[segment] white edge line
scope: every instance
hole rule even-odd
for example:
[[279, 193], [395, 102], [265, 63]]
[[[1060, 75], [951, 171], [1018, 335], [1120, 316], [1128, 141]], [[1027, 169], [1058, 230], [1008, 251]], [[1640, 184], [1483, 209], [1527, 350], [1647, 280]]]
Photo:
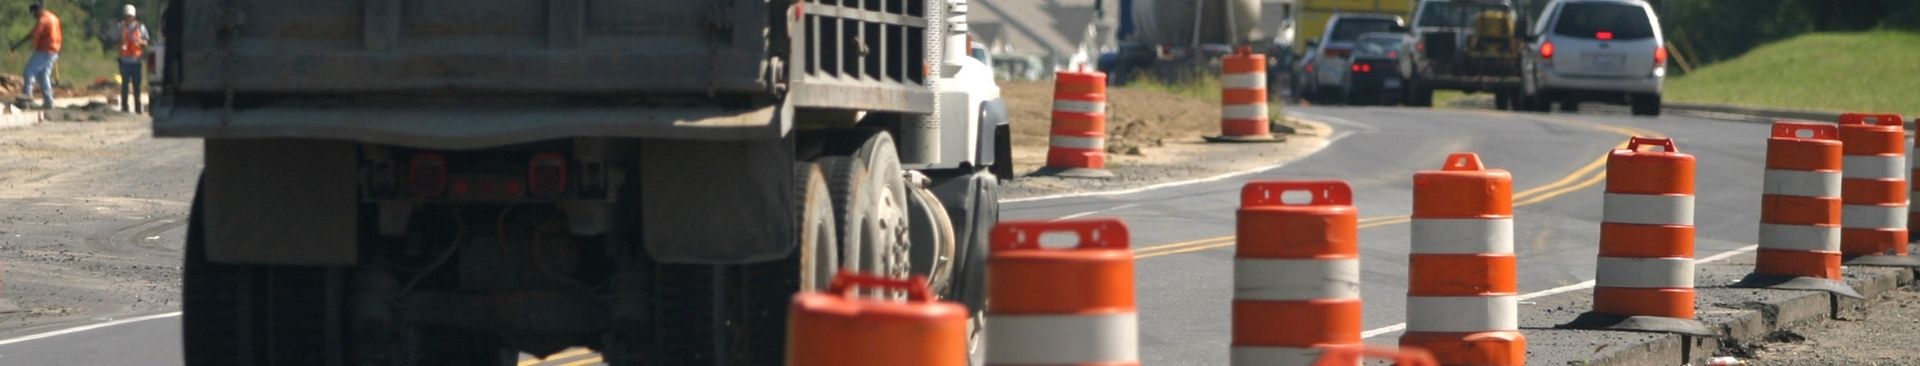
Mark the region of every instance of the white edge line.
[[[1516, 300], [1526, 300], [1563, 293], [1591, 288], [1595, 285], [1594, 279], [1583, 282], [1551, 289], [1519, 295]], [[1704, 264], [1722, 260], [1757, 250], [1757, 245], [1749, 245], [1695, 260], [1695, 264]], [[1404, 330], [1406, 326], [1405, 322], [1395, 324], [1362, 332], [1360, 336], [1364, 339]]]
[[181, 312], [176, 311], [167, 313], [156, 314], [110, 321], [41, 333], [8, 339], [0, 340], [0, 345], [5, 345], [41, 339], [91, 330], [96, 329], [121, 325], [149, 320], [181, 316]]
[[1138, 206], [1140, 203], [1132, 203], [1104, 209], [1095, 210], [1062, 216], [1049, 221], [1051, 222], [1055, 222], [1074, 219], [1102, 213], [1126, 209]]
[[1002, 200], [1000, 204], [1009, 204], [1070, 198], [1124, 195], [1180, 186], [1217, 181], [1240, 176], [1260, 173], [1283, 167], [1297, 161], [1318, 153], [1331, 144], [1353, 134], [1343, 131], [1324, 141], [1310, 153], [1301, 156], [1297, 159], [1283, 163], [1234, 172], [1198, 179], [1160, 183], [1146, 186], [1119, 190], [1095, 192], [1070, 193]]

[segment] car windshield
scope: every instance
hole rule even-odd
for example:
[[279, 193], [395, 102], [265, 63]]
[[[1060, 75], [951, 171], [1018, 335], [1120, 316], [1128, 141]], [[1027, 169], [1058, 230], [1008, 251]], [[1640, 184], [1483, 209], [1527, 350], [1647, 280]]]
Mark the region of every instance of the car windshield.
[[1417, 27], [1467, 27], [1471, 22], [1473, 16], [1483, 11], [1492, 10], [1504, 12], [1510, 9], [1506, 4], [1471, 1], [1436, 1], [1426, 3], [1417, 21]]
[[1627, 40], [1653, 38], [1653, 29], [1647, 12], [1637, 5], [1609, 3], [1570, 3], [1561, 8], [1554, 30], [1555, 35], [1585, 38], [1599, 38], [1600, 34], [1607, 33], [1615, 40]]
[[1396, 52], [1403, 47], [1405, 39], [1402, 37], [1387, 35], [1377, 35], [1370, 34], [1360, 38], [1357, 43], [1355, 50], [1356, 55], [1371, 56], [1377, 56], [1388, 55], [1392, 52]]
[[1395, 24], [1392, 20], [1372, 18], [1345, 18], [1335, 23], [1329, 42], [1355, 41], [1363, 34], [1378, 32], [1391, 32]]

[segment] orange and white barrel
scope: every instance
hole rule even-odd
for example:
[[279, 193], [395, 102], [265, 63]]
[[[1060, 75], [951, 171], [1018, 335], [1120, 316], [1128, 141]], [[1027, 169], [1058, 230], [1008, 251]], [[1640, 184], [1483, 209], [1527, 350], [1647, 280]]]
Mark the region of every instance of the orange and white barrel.
[[1841, 252], [1843, 256], [1906, 256], [1908, 252], [1908, 181], [1906, 175], [1906, 138], [1903, 118], [1896, 114], [1871, 114], [1845, 113], [1839, 119], [1838, 134], [1843, 153]]
[[1221, 136], [1227, 138], [1250, 139], [1270, 139], [1269, 114], [1266, 69], [1267, 63], [1264, 55], [1253, 53], [1249, 47], [1238, 47], [1233, 54], [1222, 57]]
[[[1695, 302], [1694, 273], [1695, 226], [1694, 219], [1696, 161], [1693, 156], [1680, 152], [1671, 139], [1632, 137], [1626, 149], [1616, 149], [1609, 154], [1594, 294], [1593, 312], [1618, 315], [1693, 319]], [[1642, 151], [1642, 146], [1658, 146], [1661, 151]]]
[[1057, 72], [1052, 114], [1050, 142], [1046, 166], [1050, 168], [1071, 169], [1104, 169], [1106, 131], [1106, 74], [1095, 71], [1082, 71], [1064, 70]]
[[1842, 218], [1842, 145], [1835, 125], [1808, 123], [1778, 122], [1773, 127], [1767, 151], [1755, 274], [1818, 278], [1836, 280], [1841, 276], [1840, 246]]
[[[927, 286], [925, 278], [894, 279], [843, 271], [836, 276], [827, 292], [801, 293], [794, 297], [790, 311], [787, 353], [787, 366], [879, 366], [910, 365], [963, 366], [967, 361], [968, 310], [960, 304], [935, 300]], [[853, 291], [857, 288], [876, 290], [903, 290], [909, 295], [906, 302], [858, 298]]]
[[[993, 228], [988, 266], [988, 289], [991, 300], [986, 309], [986, 365], [1139, 365], [1138, 323], [1134, 279], [1134, 262], [1126, 226], [1115, 218], [1051, 222], [1004, 222]], [[1074, 234], [1076, 241], [1071, 247], [1053, 248], [1042, 245], [1043, 235]]]
[[[1360, 346], [1363, 312], [1359, 289], [1360, 276], [1357, 231], [1357, 212], [1352, 203], [1352, 189], [1344, 181], [1269, 181], [1249, 183], [1242, 188], [1241, 208], [1237, 211], [1231, 361], [1231, 365], [1313, 365], [1329, 346]], [[1282, 195], [1291, 192], [1307, 193], [1310, 198], [1291, 204]]]
[[1428, 349], [1442, 364], [1501, 365], [1523, 365], [1526, 358], [1526, 338], [1518, 331], [1516, 259], [1513, 248], [1512, 179], [1508, 171], [1485, 168], [1475, 153], [1457, 153], [1448, 157], [1443, 170], [1416, 172], [1413, 181], [1413, 206], [1405, 334], [1398, 340], [1401, 346]]

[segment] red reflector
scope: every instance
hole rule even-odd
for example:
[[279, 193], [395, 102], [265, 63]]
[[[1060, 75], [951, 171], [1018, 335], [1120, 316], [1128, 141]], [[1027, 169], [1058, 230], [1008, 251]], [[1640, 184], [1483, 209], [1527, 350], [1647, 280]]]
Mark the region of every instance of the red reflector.
[[444, 159], [441, 155], [429, 153], [414, 154], [410, 161], [408, 171], [408, 186], [414, 196], [430, 197], [442, 195], [446, 187], [446, 164]]
[[1614, 39], [1614, 34], [1609, 31], [1599, 31], [1595, 33], [1595, 38], [1599, 40], [1610, 40]]
[[540, 153], [534, 155], [529, 164], [528, 179], [528, 190], [535, 195], [548, 197], [557, 196], [565, 192], [567, 185], [567, 164], [565, 158], [556, 153]]
[[1552, 42], [1547, 42], [1542, 44], [1539, 52], [1542, 58], [1551, 59], [1554, 55], [1554, 46]]

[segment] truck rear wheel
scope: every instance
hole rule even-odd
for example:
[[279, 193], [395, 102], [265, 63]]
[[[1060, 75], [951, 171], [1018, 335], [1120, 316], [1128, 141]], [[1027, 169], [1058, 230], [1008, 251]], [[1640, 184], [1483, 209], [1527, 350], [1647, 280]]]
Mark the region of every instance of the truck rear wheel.
[[339, 309], [344, 298], [344, 272], [336, 268], [224, 264], [207, 261], [203, 224], [205, 212], [197, 198], [190, 212], [186, 237], [182, 305], [184, 363], [192, 365], [228, 364], [341, 364], [346, 354], [343, 336], [346, 332]]
[[795, 184], [799, 191], [796, 200], [800, 234], [800, 242], [795, 253], [800, 278], [799, 291], [818, 291], [826, 288], [840, 266], [840, 252], [838, 242], [838, 226], [835, 220], [831, 196], [826, 179], [817, 165], [812, 163], [799, 163], [795, 169]]
[[827, 179], [839, 231], [842, 267], [861, 272], [904, 277], [910, 267], [909, 258], [907, 203], [903, 173], [892, 137], [883, 132], [859, 130], [837, 133], [829, 144], [829, 155], [818, 160]]

